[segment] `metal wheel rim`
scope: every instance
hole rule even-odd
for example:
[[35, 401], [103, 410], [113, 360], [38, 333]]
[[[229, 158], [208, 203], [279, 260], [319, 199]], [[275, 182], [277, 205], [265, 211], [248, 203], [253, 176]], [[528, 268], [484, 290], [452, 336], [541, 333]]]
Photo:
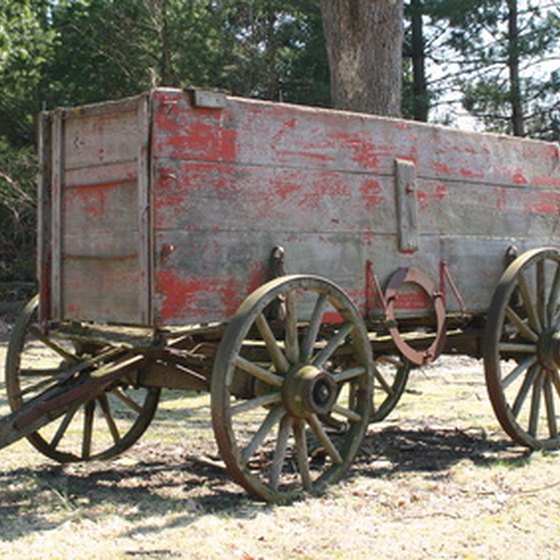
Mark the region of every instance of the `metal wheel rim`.
[[[305, 492], [316, 494], [321, 492], [330, 484], [335, 482], [344, 474], [358, 450], [367, 428], [370, 414], [373, 366], [370, 347], [364, 323], [348, 296], [332, 283], [321, 278], [308, 276], [287, 276], [272, 281], [264, 285], [247, 298], [229, 324], [218, 350], [213, 373], [211, 390], [213, 427], [221, 454], [234, 480], [255, 496], [276, 503], [285, 503], [299, 497]], [[249, 449], [257, 436], [255, 431], [248, 445], [241, 444], [233, 425], [236, 413], [230, 390], [238, 358], [247, 335], [265, 308], [281, 296], [288, 297], [297, 290], [317, 293], [317, 301], [322, 294], [339, 310], [346, 324], [351, 324], [353, 328], [349, 332], [356, 360], [362, 372], [349, 380], [347, 384], [355, 384], [356, 399], [352, 400], [353, 411], [360, 417], [351, 422], [340, 452], [340, 462], [326, 469], [314, 480], [310, 480], [308, 451], [304, 434], [304, 429], [317, 421], [295, 416], [285, 409], [284, 391], [288, 384], [284, 383], [277, 391], [280, 395], [271, 407], [263, 423], [274, 421], [274, 426], [279, 426], [271, 470], [278, 466], [283, 467], [285, 456], [278, 452], [279, 441], [293, 435], [297, 458], [297, 486], [285, 489], [266, 479], [261, 472], [250, 472], [249, 462], [251, 457], [244, 457], [243, 453]], [[310, 357], [301, 359], [308, 351], [308, 344], [303, 339], [299, 359], [306, 364], [312, 362]], [[294, 371], [295, 358], [289, 357], [290, 371]], [[285, 344], [285, 356], [290, 353], [289, 345]], [[281, 373], [287, 378], [290, 373]], [[269, 420], [268, 415], [277, 417]], [[291, 423], [290, 429], [284, 426]], [[308, 461], [306, 466], [303, 454]], [[341, 381], [340, 387], [346, 383]]]
[[[552, 366], [542, 350], [544, 341], [549, 339], [551, 330], [557, 331], [560, 326], [560, 315], [558, 305], [560, 289], [560, 252], [554, 248], [541, 248], [526, 252], [513, 261], [505, 271], [496, 289], [489, 308], [484, 338], [484, 358], [485, 374], [488, 392], [496, 416], [506, 433], [517, 443], [535, 449], [555, 449], [560, 447], [559, 423], [560, 397], [560, 379], [557, 365]], [[527, 311], [530, 306], [534, 311]]]
[[[157, 409], [160, 393], [160, 388], [144, 389], [145, 396], [127, 404], [127, 408], [135, 407], [132, 413], [136, 414], [136, 418], [124, 433], [111, 434], [112, 444], [107, 447], [93, 453], [87, 453], [88, 448], [84, 442], [87, 422], [84, 415], [92, 415], [96, 407], [103, 408], [104, 429], [120, 431], [113, 419], [113, 426], [109, 426], [111, 411], [107, 417], [107, 392], [87, 402], [72, 412], [53, 422], [59, 425], [66, 420], [70, 423], [75, 421], [83, 412], [84, 418], [81, 454], [59, 449], [59, 446], [64, 439], [66, 429], [53, 437], [60, 438], [57, 442], [44, 436], [41, 430], [26, 437], [39, 452], [56, 461], [63, 463], [90, 460], [102, 460], [109, 459], [129, 449], [141, 436], [149, 426]], [[35, 295], [26, 306], [14, 325], [7, 352], [5, 373], [8, 401], [12, 411], [19, 410], [24, 402], [21, 393], [21, 380], [20, 369], [22, 356], [30, 328], [36, 319], [39, 302], [39, 297]], [[128, 397], [123, 390], [119, 389], [120, 399]], [[91, 438], [95, 438], [97, 433], [91, 432]], [[88, 445], [93, 445], [94, 440], [90, 439]], [[94, 420], [91, 416], [91, 430]]]

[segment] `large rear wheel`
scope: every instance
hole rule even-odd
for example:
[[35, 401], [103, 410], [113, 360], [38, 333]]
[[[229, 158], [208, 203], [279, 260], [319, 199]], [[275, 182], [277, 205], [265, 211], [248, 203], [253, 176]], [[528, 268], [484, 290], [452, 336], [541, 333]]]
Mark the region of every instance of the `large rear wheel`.
[[359, 448], [370, 418], [373, 362], [365, 325], [349, 297], [332, 282], [313, 276], [286, 276], [265, 284], [246, 299], [228, 326], [216, 356], [211, 389], [213, 426], [221, 454], [233, 478], [252, 494], [271, 502], [287, 502], [299, 496], [304, 492], [318, 493], [345, 474]]
[[560, 421], [560, 306], [560, 252], [553, 248], [541, 248], [524, 253], [512, 262], [504, 273], [496, 289], [489, 309], [484, 338], [485, 347], [484, 354], [485, 375], [489, 394], [495, 413], [503, 428], [515, 442], [533, 448], [555, 449], [560, 447], [559, 425]]

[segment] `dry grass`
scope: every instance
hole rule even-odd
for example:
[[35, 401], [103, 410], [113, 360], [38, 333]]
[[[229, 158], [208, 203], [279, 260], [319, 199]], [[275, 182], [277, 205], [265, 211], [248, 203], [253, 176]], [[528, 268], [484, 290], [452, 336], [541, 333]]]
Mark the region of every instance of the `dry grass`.
[[[242, 559], [359, 559], [370, 558], [551, 559], [560, 557], [560, 458], [557, 453], [532, 453], [510, 445], [496, 424], [486, 396], [481, 363], [461, 357], [441, 359], [436, 366], [413, 372], [408, 392], [387, 422], [372, 426], [360, 456], [344, 481], [322, 497], [305, 499], [290, 506], [271, 506], [255, 502], [230, 481], [219, 460], [209, 425], [208, 397], [175, 393], [167, 394], [148, 432], [132, 450], [110, 462], [58, 466], [39, 455], [24, 440], [0, 452], [0, 558], [55, 559], [77, 558], [124, 559], [137, 558]], [[1, 385], [0, 413], [7, 409]], [[3, 362], [4, 343], [0, 348], [0, 358]]]

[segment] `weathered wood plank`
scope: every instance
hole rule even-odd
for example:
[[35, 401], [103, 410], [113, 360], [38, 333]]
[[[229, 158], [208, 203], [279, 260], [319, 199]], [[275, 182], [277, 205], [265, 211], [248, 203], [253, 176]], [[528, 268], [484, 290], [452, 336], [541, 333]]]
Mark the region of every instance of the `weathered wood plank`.
[[64, 315], [66, 319], [87, 320], [127, 324], [136, 324], [140, 322], [138, 314], [139, 304], [139, 289], [140, 283], [138, 267], [138, 258], [135, 256], [130, 258], [96, 259], [87, 259], [67, 258], [64, 263], [63, 289], [64, 293]]
[[171, 90], [155, 93], [154, 105], [156, 132], [154, 147], [160, 156], [194, 160], [247, 163], [299, 169], [324, 169], [349, 173], [365, 173], [392, 175], [395, 157], [416, 163], [419, 177], [501, 185], [559, 186], [558, 169], [560, 157], [560, 147], [526, 139], [461, 131], [449, 128], [367, 115], [235, 98], [230, 98], [224, 111], [191, 109], [187, 95]]
[[61, 211], [62, 186], [64, 181], [64, 161], [63, 156], [65, 139], [63, 126], [62, 111], [54, 111], [52, 119], [52, 140], [51, 195], [51, 266], [50, 314], [52, 319], [60, 319], [62, 314], [62, 263], [61, 254], [62, 250], [63, 222]]
[[140, 132], [138, 128], [137, 115], [137, 108], [130, 108], [134, 110], [104, 114], [100, 113], [93, 116], [77, 112], [65, 113], [65, 128], [66, 140], [64, 148], [65, 165], [67, 169], [77, 169], [94, 165], [102, 165], [110, 163], [136, 159]]

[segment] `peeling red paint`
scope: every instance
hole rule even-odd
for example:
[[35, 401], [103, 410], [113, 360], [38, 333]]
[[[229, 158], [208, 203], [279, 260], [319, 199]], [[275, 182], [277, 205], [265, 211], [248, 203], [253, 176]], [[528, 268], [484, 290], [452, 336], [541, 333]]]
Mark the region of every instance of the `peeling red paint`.
[[159, 313], [159, 321], [163, 324], [167, 322], [184, 321], [186, 317], [191, 321], [208, 316], [208, 304], [212, 301], [212, 308], [220, 308], [220, 319], [233, 315], [246, 297], [266, 281], [266, 263], [252, 262], [248, 268], [247, 275], [243, 278], [184, 278], [179, 270], [169, 268], [159, 270], [156, 276], [156, 291], [162, 296]]
[[544, 176], [546, 177], [535, 177], [531, 180], [531, 184], [537, 186], [549, 187], [554, 188], [560, 188], [560, 177]]
[[159, 270], [156, 276], [156, 290], [162, 297], [159, 315], [160, 322], [164, 323], [175, 320], [185, 320], [185, 318], [204, 317], [207, 312], [207, 302], [209, 297], [217, 297], [220, 306], [226, 316], [234, 313], [240, 303], [240, 297], [244, 294], [239, 288], [239, 283], [233, 278], [226, 279], [204, 278], [183, 278], [180, 272], [172, 269]]
[[361, 199], [364, 203], [366, 208], [371, 210], [379, 206], [383, 201], [383, 197], [381, 185], [379, 183], [376, 179], [371, 179], [366, 181], [361, 185], [360, 189]]
[[445, 184], [441, 183], [440, 183], [436, 186], [434, 198], [439, 202], [443, 201], [447, 196], [447, 188]]
[[434, 165], [434, 169], [436, 173], [449, 174], [453, 174], [454, 170], [449, 166], [447, 164], [439, 163], [435, 163]]
[[116, 189], [127, 187], [134, 187], [136, 184], [136, 178], [127, 178], [120, 181], [114, 181], [110, 182], [86, 185], [73, 185], [65, 188], [63, 198], [63, 212], [69, 212], [71, 207], [75, 205], [79, 205], [82, 212], [92, 218], [99, 218], [106, 215], [107, 211], [107, 200]]
[[466, 178], [474, 178], [481, 179], [485, 176], [483, 172], [475, 171], [471, 169], [461, 168], [459, 171], [462, 176]]
[[524, 185], [528, 184], [528, 182], [524, 175], [524, 171], [521, 169], [517, 169], [513, 175], [513, 183], [516, 185]]
[[556, 215], [560, 215], [560, 193], [556, 192], [547, 192], [545, 193], [531, 193], [526, 208], [527, 212], [533, 214]]
[[395, 309], [400, 310], [423, 310], [430, 309], [433, 307], [431, 299], [421, 290], [409, 293], [399, 293], [395, 302]]

